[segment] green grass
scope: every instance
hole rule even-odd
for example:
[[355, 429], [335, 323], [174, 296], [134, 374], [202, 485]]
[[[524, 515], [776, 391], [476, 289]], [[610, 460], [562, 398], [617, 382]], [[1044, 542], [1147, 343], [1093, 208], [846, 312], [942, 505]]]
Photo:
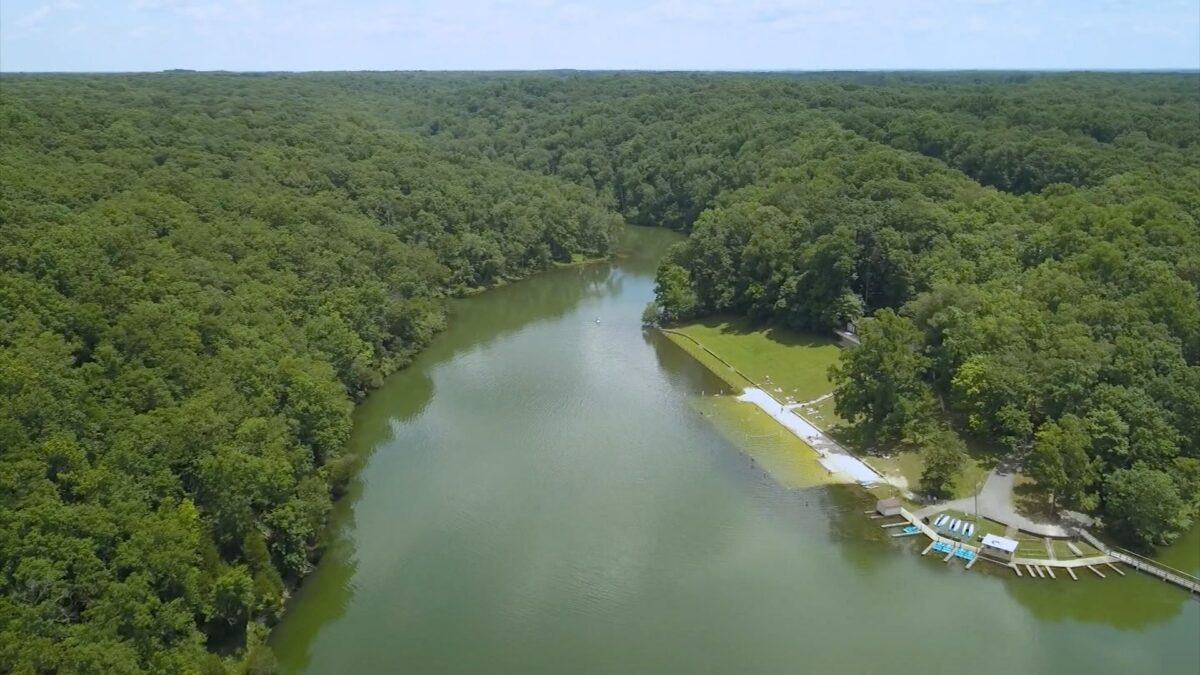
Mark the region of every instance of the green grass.
[[955, 481], [953, 498], [961, 498], [975, 494], [976, 486], [985, 479], [989, 469], [989, 465], [986, 460], [969, 454], [964, 467]]
[[1051, 510], [1049, 498], [1037, 485], [1033, 480], [1024, 474], [1018, 473], [1014, 479], [1013, 492], [1013, 497], [1016, 509], [1020, 513], [1035, 518], [1049, 518], [1054, 515]]
[[[737, 390], [752, 385], [737, 370], [779, 399], [789, 402], [805, 402], [814, 400], [833, 391], [827, 370], [839, 359], [840, 349], [832, 338], [801, 334], [780, 327], [756, 326], [743, 319], [722, 317], [673, 326], [665, 333], [669, 338]], [[874, 468], [889, 475], [903, 477], [910, 490], [918, 490], [924, 466], [918, 451], [903, 451], [886, 458], [868, 455], [863, 458]], [[804, 417], [850, 448], [862, 452], [852, 435], [845, 434], [845, 421], [836, 414], [834, 398], [830, 397], [818, 403], [798, 410]], [[974, 495], [976, 483], [984, 478], [993, 458], [971, 448], [966, 466], [955, 481], [952, 498]], [[696, 344], [698, 343], [720, 358], [715, 357]]]
[[[971, 543], [977, 545], [980, 537], [985, 534], [991, 534], [999, 536], [1004, 536], [1006, 528], [1005, 526], [982, 517], [976, 520], [973, 514], [969, 514], [958, 510], [951, 509], [947, 509], [929, 517], [930, 523], [934, 522], [941, 513], [947, 514], [954, 518], [975, 523], [976, 530], [972, 538]], [[947, 537], [954, 535], [947, 533]]]
[[[924, 469], [923, 459], [919, 451], [909, 450], [893, 453], [887, 457], [875, 456], [868, 456], [868, 461], [872, 467], [889, 475], [900, 475], [906, 480], [910, 489], [919, 490], [921, 475]], [[955, 481], [951, 497], [953, 499], [971, 496], [975, 493], [975, 486], [985, 478], [988, 471], [988, 461], [969, 454], [967, 462]]]
[[1023, 558], [1039, 558], [1043, 559], [1047, 558], [1045, 546], [1042, 538], [1019, 532], [1016, 538], [1018, 545], [1016, 553], [1016, 557]]
[[1055, 553], [1056, 558], [1064, 560], [1069, 560], [1077, 558], [1067, 545], [1067, 540], [1055, 539], [1052, 542], [1052, 547]]
[[895, 453], [887, 457], [875, 456], [868, 456], [868, 462], [872, 467], [888, 476], [894, 476], [898, 475], [904, 478], [910, 490], [916, 491], [920, 483], [920, 477], [923, 470], [923, 462], [918, 452], [913, 451]]
[[845, 425], [845, 420], [838, 415], [835, 410], [835, 400], [832, 396], [810, 406], [804, 406], [800, 411], [803, 416], [811, 421], [819, 428], [828, 432], [835, 428]]
[[[810, 401], [834, 389], [828, 378], [828, 368], [837, 361], [840, 350], [833, 339], [798, 333], [777, 327], [757, 327], [738, 319], [715, 319], [675, 326], [671, 329], [685, 334], [714, 352], [779, 399], [794, 402]], [[671, 338], [693, 354], [700, 352], [699, 359], [735, 386], [742, 387], [749, 385], [687, 340], [668, 333]]]

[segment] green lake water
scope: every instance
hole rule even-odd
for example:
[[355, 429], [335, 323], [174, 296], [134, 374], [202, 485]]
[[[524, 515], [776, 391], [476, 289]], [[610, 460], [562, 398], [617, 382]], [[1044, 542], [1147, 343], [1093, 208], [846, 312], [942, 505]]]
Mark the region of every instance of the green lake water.
[[[628, 229], [623, 256], [611, 263], [561, 269], [456, 303], [449, 328], [409, 368], [393, 377], [357, 410], [352, 447], [364, 465], [348, 496], [335, 506], [329, 549], [271, 637], [284, 671], [329, 674], [420, 673], [965, 673], [1200, 673], [1200, 604], [1179, 590], [1143, 576], [1031, 581], [982, 562], [970, 570], [919, 554], [921, 541], [893, 538], [861, 513], [872, 505], [854, 486], [789, 489], [769, 477], [694, 404], [697, 396], [722, 390], [722, 384], [667, 339], [639, 327], [640, 310], [652, 296], [655, 261], [678, 236], [663, 230]], [[1163, 555], [1178, 567], [1200, 570], [1200, 536], [1196, 532]]]

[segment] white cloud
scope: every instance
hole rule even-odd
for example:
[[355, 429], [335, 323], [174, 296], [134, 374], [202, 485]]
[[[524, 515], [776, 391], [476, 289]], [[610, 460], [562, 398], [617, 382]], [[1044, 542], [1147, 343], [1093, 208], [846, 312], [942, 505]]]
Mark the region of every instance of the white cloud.
[[51, 2], [40, 6], [16, 20], [16, 25], [20, 28], [26, 30], [36, 29], [48, 18], [57, 13], [68, 12], [79, 9], [82, 5], [74, 0], [59, 0], [55, 2]]
[[22, 28], [27, 29], [33, 28], [52, 13], [53, 7], [50, 5], [44, 5], [25, 15], [17, 20], [17, 25]]

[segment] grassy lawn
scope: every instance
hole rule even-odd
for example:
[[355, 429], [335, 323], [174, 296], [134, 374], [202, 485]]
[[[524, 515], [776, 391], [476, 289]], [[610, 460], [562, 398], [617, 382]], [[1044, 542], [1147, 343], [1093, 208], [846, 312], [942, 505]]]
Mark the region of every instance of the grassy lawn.
[[[814, 399], [833, 390], [826, 371], [837, 361], [840, 350], [833, 339], [797, 333], [779, 327], [756, 327], [741, 319], [712, 319], [676, 326], [672, 329], [691, 337], [734, 366], [777, 398], [790, 402], [802, 402]], [[668, 333], [671, 338], [732, 384], [741, 388], [749, 384], [684, 338]]]
[[[981, 537], [985, 534], [993, 534], [999, 536], [1004, 536], [1005, 530], [1005, 526], [981, 517], [977, 521], [973, 514], [969, 514], [964, 512], [952, 509], [948, 509], [941, 512], [949, 515], [953, 518], [957, 518], [966, 522], [974, 522], [976, 530], [970, 543], [977, 545]], [[938, 514], [929, 517], [930, 523], [935, 522]], [[940, 530], [947, 536], [955, 536], [947, 530]]]
[[[872, 455], [867, 457], [869, 464], [877, 470], [891, 476], [900, 475], [907, 481], [909, 488], [915, 491], [919, 488], [921, 476], [924, 469], [923, 460], [919, 451], [910, 450], [908, 451], [896, 452], [886, 457]], [[990, 466], [987, 459], [968, 454], [967, 461], [955, 482], [951, 499], [972, 496], [975, 492], [975, 486], [985, 478]]]
[[831, 396], [813, 405], [800, 407], [799, 412], [821, 429], [828, 432], [835, 428], [845, 424], [845, 420], [835, 413], [835, 399]]
[[1014, 503], [1018, 512], [1033, 518], [1050, 518], [1054, 515], [1050, 507], [1049, 499], [1028, 476], [1018, 473], [1014, 479], [1013, 494]]
[[1019, 543], [1015, 556], [1022, 558], [1047, 558], [1045, 546], [1042, 538], [1024, 533], [1018, 533], [1016, 539]]
[[975, 494], [977, 484], [981, 483], [986, 477], [990, 465], [986, 458], [981, 458], [969, 454], [967, 460], [955, 483], [953, 497], [958, 498], [970, 496]]
[[[790, 403], [812, 401], [832, 391], [827, 370], [837, 361], [840, 350], [833, 339], [797, 333], [782, 328], [755, 326], [740, 318], [715, 318], [676, 326], [671, 329], [687, 336], [665, 333], [670, 339], [735, 388], [739, 389], [751, 385], [721, 360], [723, 360], [780, 399]], [[912, 491], [919, 487], [923, 464], [919, 451], [896, 452], [887, 458], [869, 455], [865, 458], [876, 470], [903, 478]], [[861, 449], [851, 436], [840, 432], [845, 430], [845, 421], [836, 415], [834, 397], [829, 397], [813, 405], [800, 408], [798, 412], [851, 449]], [[993, 459], [971, 447], [967, 464], [955, 483], [952, 496], [956, 498], [973, 495], [976, 483], [984, 478]], [[720, 357], [716, 358], [698, 346], [697, 342]]]
[[872, 467], [890, 477], [898, 475], [905, 479], [910, 490], [916, 491], [920, 483], [920, 476], [923, 470], [923, 463], [919, 453], [914, 451], [895, 453], [887, 457], [877, 456], [868, 456], [867, 460]]
[[[1060, 560], [1075, 560], [1075, 556], [1067, 546], [1067, 539], [1050, 539], [1050, 545], [1054, 552], [1054, 556]], [[1075, 544], [1081, 550], [1085, 550], [1079, 544]]]

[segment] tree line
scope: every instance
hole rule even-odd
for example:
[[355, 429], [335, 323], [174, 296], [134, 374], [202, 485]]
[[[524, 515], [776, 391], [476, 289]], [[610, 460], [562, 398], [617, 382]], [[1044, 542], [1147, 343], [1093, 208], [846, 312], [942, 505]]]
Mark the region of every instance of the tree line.
[[926, 447], [929, 489], [942, 489], [961, 461], [963, 435], [1029, 454], [1029, 467], [1062, 506], [1098, 512], [1129, 542], [1166, 542], [1186, 526], [1200, 490], [1200, 308], [1200, 234], [1200, 101], [1195, 74], [812, 74], [446, 73], [213, 74], [169, 73], [150, 75], [0, 77], [0, 620], [0, 670], [19, 672], [267, 672], [272, 658], [263, 641], [285, 598], [314, 563], [326, 512], [354, 467], [344, 447], [351, 405], [426, 344], [445, 322], [444, 299], [584, 256], [606, 256], [621, 220], [691, 232], [659, 267], [655, 316], [667, 321], [725, 312], [818, 332], [856, 321], [864, 344], [838, 366], [840, 412], [857, 422], [871, 445]]
[[243, 665], [269, 671], [271, 658], [262, 640], [292, 587], [310, 570], [330, 501], [349, 476], [354, 458], [342, 452], [350, 429], [350, 404], [411, 358], [443, 324], [445, 297], [526, 275], [581, 255], [601, 256], [610, 251], [619, 220], [584, 188], [489, 161], [451, 156], [363, 111], [351, 97], [310, 97], [283, 78], [98, 77], [4, 77], [0, 91], [0, 182], [0, 538], [0, 671], [35, 673], [220, 672]]
[[[929, 91], [905, 92], [878, 111], [879, 126], [855, 123], [873, 115], [871, 109], [838, 111], [764, 157], [754, 183], [721, 195], [659, 269], [656, 312], [666, 321], [727, 312], [819, 332], [857, 322], [863, 347], [846, 352], [834, 372], [838, 413], [855, 423], [867, 447], [924, 449], [924, 491], [943, 496], [965, 461], [963, 437], [1024, 457], [1026, 470], [1057, 507], [1099, 514], [1113, 533], [1126, 543], [1143, 547], [1169, 543], [1190, 525], [1200, 500], [1200, 230], [1200, 165], [1196, 153], [1197, 125], [1179, 125], [1183, 115], [1196, 115], [1195, 75], [1039, 78], [1028, 87], [994, 83], [986, 108], [974, 110], [976, 83], [930, 101]], [[1017, 163], [997, 173], [965, 161], [952, 149], [983, 140], [991, 153]], [[1069, 98], [1076, 89], [1113, 95], [1111, 129], [1084, 114], [1087, 97]], [[1143, 112], [1161, 87], [1181, 96], [1175, 108], [1155, 117]], [[948, 119], [962, 122], [944, 132], [954, 144], [931, 147], [912, 128], [939, 129]], [[1078, 159], [1078, 172], [1060, 160], [1048, 174], [1036, 163], [1053, 154]], [[1005, 99], [1020, 101], [1021, 126], [1003, 115]], [[1049, 156], [1036, 149], [1050, 134], [1064, 140]]]

